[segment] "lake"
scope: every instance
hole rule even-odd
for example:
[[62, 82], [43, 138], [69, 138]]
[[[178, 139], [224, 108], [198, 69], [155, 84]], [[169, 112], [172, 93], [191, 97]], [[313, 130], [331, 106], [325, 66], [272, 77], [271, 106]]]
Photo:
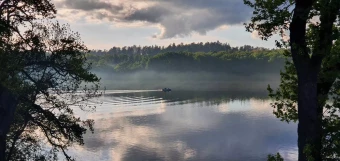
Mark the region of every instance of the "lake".
[[88, 133], [84, 136], [85, 146], [77, 146], [70, 150], [71, 154], [80, 160], [113, 161], [181, 161], [187, 160], [198, 161], [244, 161], [248, 160], [257, 161], [265, 161], [268, 154], [280, 152], [286, 161], [297, 160], [297, 124], [281, 122], [272, 114], [272, 108], [266, 96], [267, 92], [252, 93], [232, 91], [176, 91], [165, 93], [158, 91], [106, 91], [105, 95], [91, 101], [90, 103], [98, 105], [96, 112], [86, 113], [75, 109], [75, 113], [81, 117], [95, 120], [95, 134]]

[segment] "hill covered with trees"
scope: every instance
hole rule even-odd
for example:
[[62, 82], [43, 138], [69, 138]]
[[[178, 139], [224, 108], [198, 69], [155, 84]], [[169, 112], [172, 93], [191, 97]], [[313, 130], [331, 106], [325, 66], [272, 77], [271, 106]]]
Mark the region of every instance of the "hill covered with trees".
[[[235, 71], [239, 70], [239, 73], [245, 73], [257, 69], [261, 72], [265, 72], [271, 69], [282, 68], [284, 61], [283, 50], [271, 50], [263, 48], [254, 47], [247, 45], [240, 47], [232, 47], [226, 43], [214, 42], [210, 43], [208, 42], [204, 44], [200, 43], [196, 44], [194, 43], [184, 45], [182, 44], [177, 45], [173, 44], [167, 47], [149, 46], [135, 48], [135, 46], [125, 47], [121, 48], [117, 47], [113, 47], [108, 51], [91, 51], [91, 53], [87, 55], [88, 61], [92, 63], [95, 70], [109, 70], [112, 72], [128, 72], [144, 70], [165, 71], [189, 71], [193, 72], [197, 71], [216, 72], [222, 72]], [[145, 50], [147, 54], [138, 53]]]
[[[224, 84], [227, 82], [229, 83], [234, 82], [233, 86], [239, 86], [244, 84], [246, 79], [249, 85], [254, 85], [255, 81], [264, 83], [265, 87], [268, 83], [264, 81], [279, 80], [279, 71], [283, 68], [285, 60], [284, 50], [273, 50], [262, 48], [258, 48], [250, 46], [236, 47], [230, 47], [228, 44], [216, 43], [205, 43], [181, 45], [169, 45], [169, 47], [153, 47], [149, 54], [136, 54], [135, 52], [127, 53], [113, 53], [109, 51], [103, 52], [93, 51], [86, 55], [87, 59], [93, 65], [93, 69], [102, 79], [104, 86], [115, 86], [115, 89], [145, 89], [160, 88], [165, 86], [169, 86], [183, 89], [185, 88], [189, 90], [194, 87], [214, 88], [221, 86], [226, 88], [231, 86]], [[208, 51], [205, 44], [209, 44], [212, 46], [216, 46], [215, 51]], [[157, 48], [164, 48], [163, 52], [156, 54]], [[181, 47], [186, 48], [191, 50], [178, 51]], [[150, 47], [141, 47], [141, 49], [146, 48]], [[226, 48], [218, 48], [223, 46]]]

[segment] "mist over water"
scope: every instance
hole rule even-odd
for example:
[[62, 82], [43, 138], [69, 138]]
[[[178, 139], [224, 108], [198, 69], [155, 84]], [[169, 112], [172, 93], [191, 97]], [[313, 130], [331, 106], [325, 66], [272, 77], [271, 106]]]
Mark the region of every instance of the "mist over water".
[[85, 136], [85, 145], [75, 147], [69, 151], [80, 160], [121, 161], [144, 161], [148, 160], [157, 161], [163, 160], [176, 161], [216, 161], [225, 160], [242, 161], [246, 160], [257, 161], [265, 161], [268, 154], [280, 152], [287, 161], [297, 160], [296, 133], [296, 124], [287, 124], [274, 117], [265, 89], [247, 92], [234, 90], [224, 91], [175, 91], [167, 93], [159, 91], [144, 91], [140, 90], [126, 91], [108, 90], [105, 95], [91, 101], [89, 103], [98, 105], [96, 112], [90, 113], [85, 113], [75, 108], [75, 113], [82, 118], [95, 120], [95, 134], [88, 133]]
[[[222, 46], [218, 43], [191, 44], [186, 47], [182, 45], [168, 47], [167, 52], [160, 52], [161, 48], [153, 47], [139, 48], [130, 48], [133, 53], [125, 49], [112, 48], [108, 51], [97, 51], [87, 56], [94, 65], [92, 72], [101, 78], [101, 89], [105, 89], [105, 95], [94, 99], [87, 103], [97, 106], [96, 112], [86, 113], [76, 108], [74, 112], [83, 119], [93, 119], [95, 123], [95, 134], [87, 133], [84, 138], [85, 146], [76, 146], [69, 151], [80, 160], [119, 161], [220, 161], [224, 160], [241, 161], [266, 161], [268, 154], [274, 154], [278, 152], [288, 161], [297, 160], [297, 141], [296, 124], [289, 124], [282, 122], [273, 115], [267, 90], [268, 84], [275, 89], [280, 83], [280, 70], [284, 69], [285, 59], [281, 50], [264, 50], [247, 46], [239, 48], [221, 48], [215, 51], [214, 46]], [[172, 92], [162, 92], [161, 88], [171, 88]], [[141, 51], [145, 55], [140, 55]]]
[[170, 88], [173, 90], [182, 91], [222, 91], [235, 90], [250, 91], [265, 90], [268, 84], [274, 87], [278, 87], [278, 85], [280, 78], [279, 72], [271, 73], [267, 73], [252, 75], [248, 75], [241, 73], [234, 73], [228, 74], [224, 73], [198, 72], [165, 72], [147, 71], [143, 71], [124, 73], [118, 73], [99, 71], [94, 71], [94, 73], [101, 77], [101, 89], [105, 88], [109, 90], [155, 90], [165, 88], [165, 87]]

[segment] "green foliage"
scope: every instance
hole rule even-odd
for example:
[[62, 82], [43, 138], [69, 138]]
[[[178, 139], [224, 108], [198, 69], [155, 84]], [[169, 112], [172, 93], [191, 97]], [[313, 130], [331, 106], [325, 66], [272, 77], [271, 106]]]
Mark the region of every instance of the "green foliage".
[[[293, 61], [286, 61], [285, 71], [281, 73], [281, 86], [275, 91], [268, 86], [269, 96], [274, 99], [274, 114], [283, 121], [300, 121], [298, 133], [299, 135], [299, 159], [306, 160], [339, 160], [339, 134], [340, 130], [336, 124], [339, 120], [337, 98], [338, 100], [338, 79], [340, 69], [338, 64], [340, 53], [338, 53], [339, 37], [339, 19], [340, 1], [328, 0], [316, 0], [312, 1], [296, 0], [274, 0], [266, 1], [258, 0], [252, 1], [248, 0], [244, 0], [244, 3], [254, 9], [253, 16], [250, 23], [246, 24], [246, 30], [250, 32], [257, 31], [263, 40], [267, 40], [273, 35], [278, 33], [282, 38], [280, 42], [276, 40], [276, 46], [281, 47], [290, 48], [291, 52], [287, 54]], [[285, 32], [290, 29], [290, 40], [284, 42]], [[310, 94], [303, 94], [304, 91], [309, 84]], [[317, 98], [317, 104], [307, 102], [307, 100], [314, 101], [313, 98]], [[312, 18], [319, 18], [320, 22], [312, 22]], [[301, 106], [298, 115], [297, 104], [298, 102]], [[318, 122], [322, 122], [322, 128], [321, 130]], [[298, 100], [298, 95], [304, 99]], [[322, 134], [318, 135], [320, 130]], [[319, 146], [321, 141], [322, 147]], [[310, 105], [310, 107], [305, 106]]]
[[[284, 58], [283, 54], [283, 50], [253, 50], [255, 51], [243, 52], [237, 52], [231, 53], [222, 51], [218, 52], [203, 53], [203, 52], [194, 53], [188, 52], [170, 52], [158, 54], [154, 56], [140, 55], [123, 55], [125, 54], [111, 55], [107, 54], [103, 55], [87, 54], [87, 60], [94, 65], [95, 69], [105, 69], [118, 72], [129, 72], [139, 70], [168, 71], [196, 71], [200, 72], [204, 71], [211, 72], [231, 72], [234, 70], [240, 74], [258, 73], [274, 70], [276, 71], [283, 66], [283, 62]], [[101, 64], [101, 62], [105, 62], [105, 64]], [[250, 68], [246, 66], [252, 66]]]
[[267, 160], [268, 161], [284, 161], [284, 160], [280, 154], [278, 153], [275, 155], [268, 155]]
[[[322, 118], [323, 134], [322, 142], [323, 146], [321, 152], [324, 159], [325, 160], [340, 158], [340, 118], [339, 114], [340, 110], [340, 83], [338, 80], [332, 83], [332, 88], [324, 96], [320, 91], [319, 96], [319, 106], [324, 109]], [[268, 86], [269, 96], [275, 101], [272, 104], [274, 111], [275, 116], [283, 121], [289, 122], [291, 121], [295, 122], [298, 121], [297, 100], [297, 86], [298, 82], [296, 70], [294, 64], [290, 61], [286, 61], [285, 67], [285, 71], [281, 73], [281, 80], [280, 87], [275, 91]], [[333, 45], [330, 55], [324, 59], [323, 64], [323, 69], [320, 73], [318, 82], [319, 90], [323, 90], [323, 85], [328, 82], [328, 81], [338, 77], [340, 73], [340, 71], [335, 69], [334, 67], [340, 59], [339, 46], [340, 48], [340, 40], [338, 39]], [[311, 153], [311, 147], [307, 145], [305, 152]]]
[[160, 53], [175, 52], [190, 52], [194, 53], [198, 52], [202, 52], [206, 53], [211, 52], [215, 52], [224, 51], [229, 53], [245, 51], [250, 51], [260, 49], [264, 49], [260, 47], [253, 47], [249, 45], [245, 45], [240, 47], [232, 47], [227, 43], [222, 43], [218, 41], [216, 42], [205, 42], [185, 44], [181, 43], [177, 45], [173, 43], [168, 46], [167, 47], [154, 45], [150, 46], [142, 46], [144, 47], [133, 45], [134, 46], [114, 47], [110, 48], [112, 49], [101, 51], [103, 50], [95, 50], [91, 51], [93, 54], [98, 55], [124, 55], [122, 54], [129, 55], [152, 55], [152, 56]]
[[[275, 34], [279, 33], [282, 38], [286, 36], [285, 31], [289, 30], [289, 23], [292, 17], [291, 7], [296, 3], [292, 0], [272, 0], [270, 1], [256, 0], [253, 2], [249, 0], [244, 0], [244, 3], [254, 9], [252, 18], [250, 23], [245, 23], [246, 29], [249, 32], [257, 31], [259, 35], [262, 40], [266, 40]], [[275, 42], [278, 47], [282, 47], [287, 44], [283, 43], [283, 44], [278, 41]]]
[[276, 101], [271, 105], [274, 109], [274, 113], [276, 117], [281, 119], [281, 121], [285, 121], [288, 123], [291, 121], [295, 122], [298, 121], [297, 100], [298, 100], [297, 91], [297, 77], [295, 68], [292, 62], [288, 60], [286, 60], [285, 68], [284, 72], [280, 71], [281, 78], [281, 82], [279, 88], [274, 93], [274, 90], [268, 85], [269, 96]]

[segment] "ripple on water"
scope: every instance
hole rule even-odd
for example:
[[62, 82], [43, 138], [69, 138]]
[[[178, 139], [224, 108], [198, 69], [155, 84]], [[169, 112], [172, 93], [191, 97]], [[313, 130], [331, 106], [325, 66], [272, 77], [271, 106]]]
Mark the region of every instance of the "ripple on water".
[[95, 119], [95, 134], [85, 134], [85, 145], [72, 148], [71, 152], [78, 157], [87, 160], [97, 160], [104, 161], [108, 160], [112, 161], [139, 160], [201, 160], [260, 160], [264, 160], [269, 153], [273, 153], [280, 152], [285, 158], [285, 160], [296, 160], [297, 151], [296, 144], [296, 125], [281, 122], [272, 115], [272, 110], [268, 100], [262, 100], [251, 98], [230, 99], [226, 98], [221, 99], [221, 94], [214, 97], [214, 92], [207, 96], [183, 94], [174, 92], [169, 95], [160, 92], [152, 91], [124, 92], [120, 91], [110, 93], [91, 102], [101, 101], [103, 105], [98, 105], [96, 112], [92, 113], [86, 113], [76, 110], [76, 114], [84, 118]]

